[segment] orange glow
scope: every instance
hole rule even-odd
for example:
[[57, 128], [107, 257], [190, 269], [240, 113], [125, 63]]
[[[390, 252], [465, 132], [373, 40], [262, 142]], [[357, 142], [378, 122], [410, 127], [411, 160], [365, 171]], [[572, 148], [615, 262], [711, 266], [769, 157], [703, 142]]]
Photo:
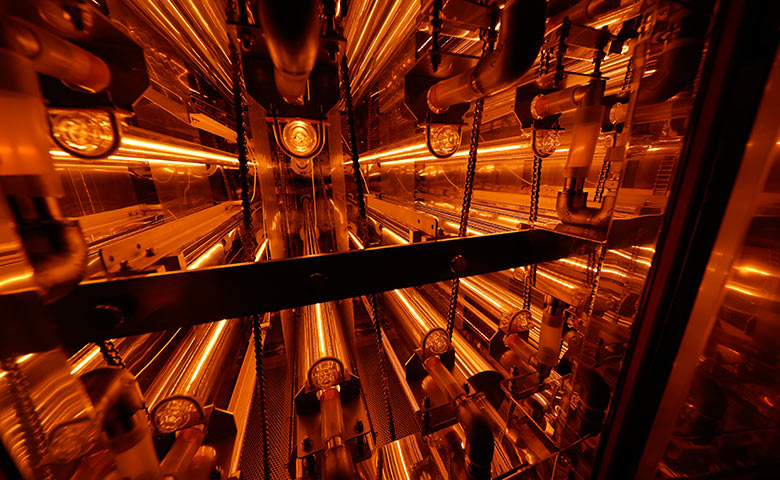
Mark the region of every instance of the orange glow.
[[358, 247], [361, 250], [365, 248], [361, 241], [360, 240], [353, 232], [349, 231], [348, 232], [349, 236]]
[[763, 270], [752, 266], [744, 265], [739, 266], [735, 266], [734, 268], [741, 273], [745, 273], [758, 275], [763, 276], [776, 276], [776, 275], [768, 271]]
[[218, 339], [220, 335], [226, 326], [228, 320], [225, 319], [218, 322], [217, 327], [212, 334], [208, 342], [207, 347], [203, 354], [199, 360], [196, 368], [188, 381], [187, 389], [191, 388], [196, 381], [203, 367], [206, 360], [215, 347]]
[[256, 262], [260, 261], [260, 260], [265, 252], [269, 243], [269, 239], [265, 239], [261, 246], [259, 248], [255, 256], [254, 261]]
[[187, 270], [190, 270], [198, 268], [210, 258], [210, 256], [214, 254], [218, 249], [223, 247], [221, 241], [213, 246], [203, 254], [197, 258], [194, 262], [187, 266]]

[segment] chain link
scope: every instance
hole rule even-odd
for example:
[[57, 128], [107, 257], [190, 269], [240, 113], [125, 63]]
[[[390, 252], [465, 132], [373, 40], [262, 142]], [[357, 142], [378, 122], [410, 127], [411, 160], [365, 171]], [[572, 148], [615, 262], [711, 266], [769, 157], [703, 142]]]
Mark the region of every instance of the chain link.
[[[475, 101], [474, 114], [473, 118], [464, 190], [458, 233], [458, 237], [465, 237], [468, 229], [468, 220], [472, 196], [479, 142], [479, 136], [484, 106], [484, 96]], [[459, 292], [460, 279], [456, 277], [452, 280], [447, 319], [447, 330], [448, 338], [452, 339]], [[491, 25], [490, 29], [480, 36], [483, 38], [481, 58], [488, 52], [493, 49], [495, 42], [494, 38], [495, 26]]]
[[[592, 287], [588, 303], [587, 314], [588, 318], [592, 315], [594, 308], [600, 280], [600, 275], [606, 252], [606, 246], [601, 244], [597, 256], [594, 254], [596, 258], [595, 264], [592, 268]], [[590, 261], [589, 260], [588, 271], [591, 271]]]
[[232, 65], [233, 81], [233, 96], [235, 112], [239, 168], [239, 181], [241, 189], [242, 217], [242, 228], [240, 234], [243, 245], [243, 256], [245, 261], [251, 261], [255, 247], [252, 220], [248, 181], [248, 150], [246, 132], [246, 119], [247, 105], [244, 93], [244, 86], [240, 52], [232, 40], [230, 46], [230, 56]]
[[602, 165], [596, 187], [594, 194], [594, 201], [598, 202], [602, 201], [603, 195], [605, 188], [606, 182], [611, 166], [611, 161], [605, 158]]
[[13, 402], [15, 413], [20, 424], [29, 462], [35, 478], [43, 480], [55, 479], [48, 466], [41, 464], [48, 451], [45, 434], [40, 418], [30, 395], [30, 387], [27, 377], [13, 358], [7, 358], [0, 361], [0, 366], [6, 373], [7, 377], [8, 392]]
[[126, 365], [112, 340], [105, 340], [97, 344], [103, 357], [105, 361], [109, 366], [114, 366], [119, 367], [126, 369]]
[[[359, 235], [364, 246], [368, 249], [370, 239], [368, 230], [365, 197], [363, 189], [363, 177], [359, 162], [359, 156], [357, 142], [357, 136], [347, 57], [343, 55], [341, 66], [341, 81], [344, 97], [348, 127], [347, 146], [350, 152], [356, 189], [358, 212], [358, 223]], [[384, 405], [388, 424], [388, 428], [391, 442], [396, 440], [396, 434], [391, 402], [389, 382], [385, 360], [385, 349], [382, 341], [381, 318], [378, 299], [376, 294], [369, 294], [368, 298], [371, 320], [374, 333], [377, 358], [381, 379]]]

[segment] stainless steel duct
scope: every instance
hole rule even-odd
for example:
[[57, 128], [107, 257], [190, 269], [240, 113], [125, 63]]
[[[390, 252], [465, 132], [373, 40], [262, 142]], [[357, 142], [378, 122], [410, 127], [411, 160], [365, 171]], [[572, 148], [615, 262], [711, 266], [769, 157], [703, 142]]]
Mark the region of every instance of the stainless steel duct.
[[458, 103], [468, 102], [484, 96], [493, 95], [516, 86], [526, 72], [532, 65], [537, 56], [542, 44], [545, 30], [545, 20], [546, 0], [508, 0], [503, 10], [500, 37], [495, 50], [482, 58], [476, 66], [453, 77], [441, 81], [432, 86], [428, 92], [428, 105], [432, 111], [439, 113]]

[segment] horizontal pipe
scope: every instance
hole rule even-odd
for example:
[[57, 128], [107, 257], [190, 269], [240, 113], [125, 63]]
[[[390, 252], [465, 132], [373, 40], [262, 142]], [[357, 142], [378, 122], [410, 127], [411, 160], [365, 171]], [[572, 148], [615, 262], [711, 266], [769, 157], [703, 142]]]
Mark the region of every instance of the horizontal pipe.
[[99, 92], [109, 87], [111, 76], [108, 67], [103, 60], [78, 46], [44, 29], [24, 20], [10, 16], [1, 16], [0, 21], [0, 29], [2, 33], [2, 45], [23, 55], [31, 60], [35, 69], [40, 73], [59, 79], [69, 84], [94, 92]]
[[226, 369], [232, 364], [239, 352], [243, 350], [242, 322], [238, 320], [221, 320], [221, 321], [194, 327], [186, 334], [167, 363], [161, 368], [160, 372], [144, 393], [150, 409], [151, 421], [161, 433], [171, 432], [203, 421], [203, 408], [214, 402], [214, 396], [220, 384], [225, 378]]
[[447, 110], [450, 106], [471, 101], [478, 98], [499, 93], [515, 86], [521, 79], [523, 75], [532, 65], [541, 47], [544, 38], [546, 0], [509, 0], [503, 9], [500, 38], [495, 49], [481, 58], [477, 65], [457, 75], [434, 84], [427, 92], [428, 105], [433, 112], [440, 113]]

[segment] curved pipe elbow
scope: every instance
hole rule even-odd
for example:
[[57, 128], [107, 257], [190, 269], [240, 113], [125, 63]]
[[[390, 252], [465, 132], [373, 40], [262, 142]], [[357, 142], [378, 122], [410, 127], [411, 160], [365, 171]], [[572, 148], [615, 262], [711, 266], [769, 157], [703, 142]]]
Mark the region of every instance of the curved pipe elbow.
[[320, 19], [319, 1], [315, 0], [307, 0], [300, 2], [289, 2], [270, 0], [264, 0], [257, 3], [257, 8], [263, 33], [274, 68], [274, 76], [278, 93], [287, 103], [299, 105], [303, 103], [310, 74], [314, 67], [319, 49]]
[[705, 43], [704, 37], [708, 26], [708, 17], [680, 6], [678, 11], [673, 14], [672, 22], [678, 25], [679, 33], [666, 45], [657, 62], [654, 73], [648, 77], [642, 79], [637, 101], [642, 104], [663, 102], [674, 96], [691, 85], [696, 78]]
[[78, 222], [74, 220], [47, 220], [30, 224], [20, 224], [18, 228], [23, 241], [28, 252], [33, 269], [33, 279], [37, 286], [41, 289], [44, 300], [48, 303], [64, 296], [82, 280], [86, 272], [87, 254], [87, 247]]
[[471, 398], [464, 397], [456, 407], [456, 416], [466, 435], [466, 471], [468, 479], [479, 480], [491, 478], [491, 466], [494, 450], [494, 437], [490, 422], [485, 414]]
[[561, 191], [558, 195], [556, 203], [556, 211], [559, 218], [564, 224], [590, 227], [598, 229], [606, 229], [613, 215], [616, 197], [614, 195], [604, 196], [600, 208], [587, 207], [585, 204], [585, 192]]
[[544, 39], [546, 0], [509, 0], [503, 10], [501, 36], [495, 50], [480, 59], [476, 66], [453, 77], [440, 81], [430, 88], [427, 95], [428, 105], [433, 112], [440, 113], [447, 110], [450, 106], [471, 101], [484, 96], [496, 94], [513, 87], [532, 65], [538, 54]]

